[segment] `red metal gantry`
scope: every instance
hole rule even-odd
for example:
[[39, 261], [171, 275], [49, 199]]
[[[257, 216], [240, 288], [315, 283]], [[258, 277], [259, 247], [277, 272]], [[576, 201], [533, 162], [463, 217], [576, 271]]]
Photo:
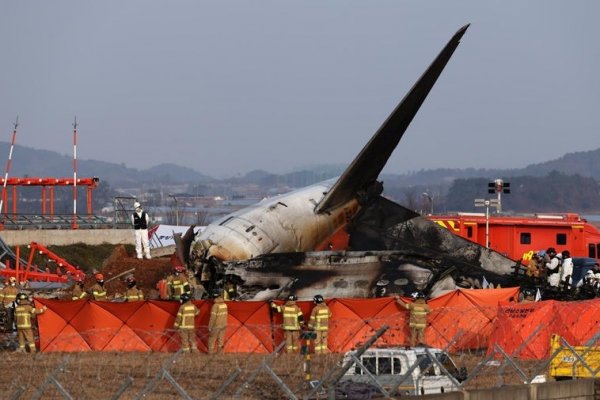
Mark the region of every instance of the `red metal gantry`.
[[[74, 266], [67, 261], [40, 244], [32, 241], [28, 246], [29, 250], [29, 255], [27, 264], [23, 266], [20, 265], [20, 250], [17, 246], [14, 262], [14, 266], [11, 266], [9, 260], [4, 261], [6, 268], [0, 269], [0, 275], [7, 279], [14, 276], [18, 282], [30, 281], [41, 282], [47, 282], [68, 283], [70, 279], [79, 280], [85, 279], [85, 272]], [[55, 271], [51, 272], [49, 268], [43, 269], [33, 264], [35, 254], [44, 255], [56, 265]]]
[[[6, 186], [12, 186], [12, 215], [14, 218], [17, 214], [17, 187], [40, 186], [42, 197], [42, 206], [41, 215], [45, 216], [49, 215], [51, 218], [54, 214], [54, 186], [74, 186], [74, 178], [36, 177], [11, 177], [6, 180]], [[92, 204], [92, 192], [97, 186], [100, 178], [94, 177], [92, 178], [77, 178], [76, 185], [85, 186], [87, 194], [87, 212], [88, 216], [92, 216], [93, 211]], [[2, 193], [3, 210], [0, 210], [5, 215], [9, 213], [8, 208], [8, 190], [5, 188]], [[0, 184], [4, 185], [4, 178], [0, 178]], [[49, 212], [47, 205], [49, 202]]]

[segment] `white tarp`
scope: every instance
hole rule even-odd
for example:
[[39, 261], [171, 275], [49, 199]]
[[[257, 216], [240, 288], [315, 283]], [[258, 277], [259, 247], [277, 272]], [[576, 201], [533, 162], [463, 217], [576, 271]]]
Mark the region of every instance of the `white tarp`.
[[[159, 225], [155, 232], [151, 235], [150, 240], [150, 247], [152, 248], [167, 247], [165, 246], [175, 245], [174, 236], [175, 233], [180, 233], [182, 236], [189, 228], [189, 226], [163, 225]], [[194, 232], [195, 233], [201, 232], [206, 227], [203, 226], [199, 227], [195, 227]]]

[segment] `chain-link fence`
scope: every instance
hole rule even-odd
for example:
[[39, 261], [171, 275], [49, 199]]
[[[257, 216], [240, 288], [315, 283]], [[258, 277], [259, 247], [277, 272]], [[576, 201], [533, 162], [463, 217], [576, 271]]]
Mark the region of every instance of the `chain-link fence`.
[[[595, 349], [600, 338], [599, 328], [584, 345], [577, 347], [564, 338], [556, 336], [548, 344], [548, 350], [544, 357], [533, 360], [526, 349], [538, 341], [546, 328], [541, 324], [513, 350], [498, 344], [482, 343], [480, 348], [453, 350], [469, 332], [459, 329], [443, 348], [420, 347], [413, 349], [397, 346], [392, 347], [392, 352], [378, 354], [375, 349], [389, 348], [381, 339], [399, 327], [383, 326], [366, 334], [352, 352], [329, 354], [285, 354], [283, 342], [274, 337], [275, 349], [269, 353], [259, 341], [244, 353], [206, 354], [202, 345], [208, 341], [208, 333], [197, 331], [198, 353], [183, 353], [180, 349], [179, 335], [175, 330], [159, 336], [153, 331], [131, 333], [130, 342], [121, 335], [117, 344], [108, 341], [104, 351], [38, 353], [32, 354], [4, 353], [5, 370], [0, 376], [1, 398], [14, 399], [170, 399], [224, 399], [237, 398], [248, 399], [369, 398], [379, 393], [392, 398], [406, 394], [478, 389], [528, 383], [544, 380], [600, 376], [600, 351]], [[80, 341], [107, 340], [110, 329], [99, 329], [60, 336], [64, 346], [75, 345]], [[140, 336], [147, 338], [160, 337], [163, 351], [153, 351], [137, 348]], [[133, 351], [109, 351], [112, 345], [115, 349], [129, 348]], [[7, 339], [15, 347], [13, 335]], [[407, 358], [396, 365], [394, 359]]]

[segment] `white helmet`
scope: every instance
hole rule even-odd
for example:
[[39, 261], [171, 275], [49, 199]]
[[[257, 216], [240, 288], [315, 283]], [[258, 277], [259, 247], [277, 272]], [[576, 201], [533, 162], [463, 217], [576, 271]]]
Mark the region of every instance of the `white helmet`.
[[134, 205], [134, 208], [141, 208], [141, 204], [140, 203], [136, 201], [133, 205]]
[[596, 273], [595, 276], [596, 279], [600, 280], [600, 272], [598, 273]]

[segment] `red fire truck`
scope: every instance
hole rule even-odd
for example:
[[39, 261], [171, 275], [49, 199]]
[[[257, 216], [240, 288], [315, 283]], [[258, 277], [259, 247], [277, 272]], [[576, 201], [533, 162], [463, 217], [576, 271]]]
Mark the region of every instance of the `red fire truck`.
[[457, 213], [445, 215], [429, 215], [427, 218], [452, 231], [456, 234], [467, 239], [485, 246], [487, 235], [489, 247], [515, 260], [529, 261], [533, 252], [553, 247], [558, 251], [569, 250], [572, 257], [587, 257], [600, 259], [600, 230], [576, 213], [552, 214], [537, 214], [518, 216], [495, 215], [491, 214], [487, 220], [487, 230], [485, 213]]

